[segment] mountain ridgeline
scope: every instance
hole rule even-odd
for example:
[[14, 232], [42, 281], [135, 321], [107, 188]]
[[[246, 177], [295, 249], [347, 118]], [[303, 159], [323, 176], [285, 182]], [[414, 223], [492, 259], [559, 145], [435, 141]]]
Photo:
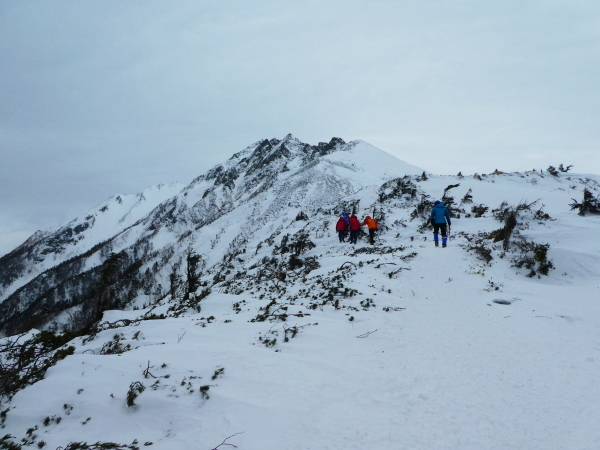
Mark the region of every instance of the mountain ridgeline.
[[[154, 300], [163, 296], [173, 272], [182, 268], [186, 249], [197, 242], [210, 238], [218, 240], [219, 232], [207, 237], [207, 226], [241, 208], [248, 216], [234, 220], [247, 226], [241, 228], [234, 242], [241, 242], [267, 224], [263, 219], [290, 208], [289, 201], [295, 202], [295, 210], [312, 213], [316, 207], [330, 207], [355, 190], [350, 181], [319, 170], [318, 166], [335, 165], [335, 161], [323, 161], [324, 156], [337, 152], [348, 152], [357, 146], [358, 142], [346, 143], [338, 138], [314, 146], [301, 143], [289, 134], [284, 140], [263, 140], [236, 154], [224, 164], [215, 167], [183, 189], [178, 185], [160, 186], [130, 199], [117, 195], [84, 216], [54, 231], [38, 232], [16, 249], [0, 259], [0, 333], [12, 334], [32, 328], [55, 327], [62, 324], [70, 328], [82, 327], [98, 319], [105, 309], [125, 308], [141, 296]], [[277, 196], [268, 196], [269, 190], [278, 192]], [[319, 186], [318, 193], [309, 185]]]
[[[172, 305], [161, 316], [176, 315], [186, 309], [201, 309], [201, 300], [212, 291], [238, 294], [243, 292], [276, 297], [286, 296], [288, 286], [303, 279], [320, 265], [314, 241], [330, 236], [330, 243], [335, 246], [334, 225], [341, 210], [356, 211], [358, 216], [374, 215], [380, 225], [379, 251], [390, 251], [429, 236], [428, 213], [434, 199], [442, 199], [453, 211], [456, 219], [482, 219], [482, 232], [463, 232], [465, 247], [477, 259], [491, 260], [501, 252], [516, 252], [508, 261], [529, 276], [544, 274], [553, 268], [546, 245], [527, 238], [525, 230], [554, 218], [543, 209], [543, 197], [550, 192], [562, 201], [568, 214], [568, 200], [579, 199], [584, 188], [597, 196], [598, 182], [589, 177], [543, 171], [509, 174], [498, 171], [488, 175], [433, 176], [362, 141], [345, 142], [338, 138], [316, 145], [305, 144], [288, 134], [283, 140], [274, 139], [257, 142], [184, 186], [177, 184], [155, 186], [135, 196], [116, 196], [56, 230], [37, 232], [12, 252], [0, 258], [0, 335], [12, 335], [34, 328], [56, 331], [81, 329], [101, 319], [104, 311], [111, 309], [147, 309], [150, 316], [155, 305]], [[487, 228], [496, 221], [503, 230], [508, 215], [516, 219], [509, 233]], [[499, 188], [495, 188], [498, 179], [508, 180]], [[376, 250], [367, 246], [365, 252]]]

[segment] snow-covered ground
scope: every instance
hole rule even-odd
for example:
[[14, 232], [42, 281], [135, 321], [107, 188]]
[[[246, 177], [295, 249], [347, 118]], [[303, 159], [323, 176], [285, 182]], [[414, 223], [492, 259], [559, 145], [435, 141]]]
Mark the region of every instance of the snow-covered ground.
[[[527, 276], [528, 270], [514, 267], [499, 243], [488, 243], [493, 259], [487, 263], [467, 249], [478, 233], [489, 232], [503, 226], [489, 212], [478, 218], [454, 218], [448, 248], [434, 248], [429, 230], [418, 232], [423, 219], [410, 220], [411, 209], [392, 199], [379, 208], [385, 216], [385, 229], [375, 247], [362, 240], [355, 246], [339, 242], [333, 231], [334, 215], [327, 230], [321, 225], [322, 216], [289, 222], [296, 212], [277, 216], [247, 233], [246, 252], [231, 260], [241, 277], [213, 287], [212, 293], [201, 302], [202, 311], [101, 331], [94, 339], [76, 338], [76, 352], [51, 368], [44, 379], [18, 393], [10, 404], [2, 432], [28, 441], [30, 447], [56, 448], [75, 441], [132, 443], [159, 450], [237, 448], [241, 450], [370, 449], [485, 449], [594, 450], [600, 448], [600, 254], [600, 216], [580, 217], [568, 207], [573, 198], [580, 199], [584, 182], [598, 176], [552, 176], [529, 173], [482, 177], [430, 176], [417, 184], [435, 200], [452, 184], [456, 205], [471, 188], [474, 205], [482, 203], [494, 209], [507, 200], [512, 206], [526, 200], [550, 215], [549, 219], [524, 218], [518, 236], [549, 246], [548, 255], [554, 267], [547, 275]], [[294, 235], [305, 229], [316, 246], [300, 256], [317, 260], [321, 266], [284, 284], [270, 278], [255, 283], [266, 255], [285, 259], [272, 251], [285, 232]], [[240, 224], [251, 209], [240, 209], [202, 229], [193, 244], [213, 268], [244, 229]], [[149, 309], [105, 312], [107, 323], [168, 312], [168, 296]], [[377, 187], [366, 184], [345, 200], [360, 200], [360, 217], [369, 214], [377, 200]], [[257, 320], [274, 298], [287, 315], [284, 320]], [[356, 171], [343, 153], [326, 156], [338, 170]], [[141, 382], [145, 388], [128, 407], [127, 393], [134, 382]], [[269, 201], [251, 206], [262, 213], [277, 200], [269, 196]], [[126, 351], [104, 355], [109, 341]], [[280, 227], [284, 229], [269, 246], [264, 241]], [[240, 295], [227, 294], [237, 282]]]
[[[434, 248], [430, 242], [414, 243], [417, 255], [400, 275], [390, 280], [384, 268], [369, 267], [356, 275], [353, 287], [369, 293], [375, 304], [364, 311], [360, 304], [363, 295], [343, 302], [359, 311], [326, 308], [309, 311], [310, 317], [291, 317], [286, 323], [250, 322], [264, 302], [245, 295], [213, 294], [202, 302], [202, 313], [182, 318], [144, 321], [133, 327], [105, 331], [49, 371], [46, 378], [17, 395], [8, 416], [5, 432], [24, 437], [27, 429], [37, 426], [35, 434], [51, 448], [74, 441], [152, 442], [155, 449], [214, 448], [227, 437], [241, 432], [227, 441], [241, 449], [362, 449], [367, 448], [434, 449], [600, 449], [600, 430], [596, 424], [600, 413], [600, 343], [600, 278], [555, 274], [545, 279], [531, 279], [494, 267], [485, 269], [485, 275], [473, 274], [478, 264], [452, 240], [448, 249]], [[135, 349], [118, 355], [96, 355], [104, 343], [120, 332]], [[328, 246], [344, 249], [322, 261], [322, 270], [334, 270], [344, 262], [362, 259], [348, 255], [349, 244], [338, 244], [331, 238]], [[126, 405], [126, 392], [135, 380], [146, 386], [133, 408]], [[301, 327], [297, 335], [284, 343], [284, 327]], [[131, 312], [107, 312], [107, 321], [133, 316]], [[267, 347], [258, 339], [262, 336], [278, 338], [274, 347]], [[203, 399], [198, 388], [209, 384], [209, 399]], [[62, 417], [61, 423], [42, 424], [46, 417]], [[235, 314], [233, 304], [243, 301], [241, 312]], [[149, 363], [153, 377], [142, 375]], [[489, 290], [489, 279], [501, 288]], [[497, 304], [493, 300], [508, 300], [511, 305]], [[224, 375], [210, 379], [222, 367]], [[300, 303], [297, 311], [308, 312]]]

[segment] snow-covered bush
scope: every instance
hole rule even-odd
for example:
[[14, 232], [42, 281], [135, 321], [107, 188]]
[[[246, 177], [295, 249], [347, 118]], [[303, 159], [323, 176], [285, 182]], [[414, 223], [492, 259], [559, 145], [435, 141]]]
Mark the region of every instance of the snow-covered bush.
[[573, 203], [570, 204], [571, 210], [578, 210], [578, 215], [584, 216], [587, 214], [600, 214], [600, 200], [597, 198], [595, 198], [591, 191], [586, 187], [583, 192], [583, 199], [580, 203], [573, 199]]
[[418, 190], [416, 185], [412, 181], [411, 176], [405, 176], [405, 177], [393, 179], [383, 184], [380, 188], [378, 194], [380, 203], [390, 199], [403, 199], [407, 200], [416, 198]]
[[478, 204], [480, 205], [475, 205], [471, 207], [471, 211], [474, 215], [474, 217], [478, 218], [483, 216], [489, 209], [489, 207], [483, 204]]
[[489, 235], [485, 233], [480, 233], [476, 235], [463, 234], [467, 241], [463, 246], [466, 250], [475, 253], [476, 257], [481, 260], [488, 264], [493, 258], [492, 254], [492, 250], [488, 244]]
[[[529, 203], [524, 201], [514, 206], [505, 201], [498, 207], [492, 210], [492, 214], [495, 219], [504, 222], [502, 227], [488, 233], [480, 233], [475, 236], [467, 237], [469, 243], [466, 247], [467, 250], [475, 252], [479, 258], [488, 263], [493, 259], [492, 253], [494, 249], [488, 246], [485, 241], [492, 239], [493, 243], [502, 242], [502, 249], [504, 253], [499, 253], [500, 258], [507, 254], [513, 267], [530, 269], [527, 276], [531, 277], [539, 274], [548, 275], [549, 271], [554, 267], [552, 262], [548, 258], [549, 244], [539, 244], [520, 235], [520, 231], [528, 230], [530, 221], [538, 221], [553, 220], [548, 214], [543, 211], [543, 205], [536, 209], [537, 201]], [[510, 242], [514, 244], [511, 249]]]
[[532, 277], [539, 274], [544, 275], [548, 275], [550, 269], [554, 268], [552, 261], [548, 259], [548, 254], [549, 244], [537, 244], [534, 242], [522, 238], [514, 242], [515, 246], [519, 249], [519, 253], [515, 254], [510, 260], [513, 266], [513, 267], [530, 269], [527, 276]]
[[42, 379], [48, 369], [67, 356], [74, 353], [75, 347], [65, 345], [76, 336], [72, 333], [55, 334], [47, 331], [43, 331], [32, 335], [23, 334], [4, 339], [0, 343], [0, 407], [3, 400], [8, 400], [21, 389]]
[[124, 344], [125, 338], [122, 333], [116, 333], [111, 340], [107, 341], [99, 352], [100, 356], [101, 355], [121, 354], [128, 351], [132, 349], [131, 344]]
[[138, 381], [131, 383], [128, 391], [126, 395], [126, 402], [128, 407], [132, 407], [135, 406], [135, 399], [145, 390], [145, 386], [141, 382]]

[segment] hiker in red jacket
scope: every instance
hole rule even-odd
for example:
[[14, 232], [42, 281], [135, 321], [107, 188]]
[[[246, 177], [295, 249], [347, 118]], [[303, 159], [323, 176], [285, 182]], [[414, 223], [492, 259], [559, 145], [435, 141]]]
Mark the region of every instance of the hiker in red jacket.
[[358, 231], [359, 231], [361, 226], [359, 221], [355, 214], [351, 214], [349, 223], [350, 233], [350, 242], [351, 244], [355, 244], [357, 243]]
[[339, 238], [339, 242], [341, 243], [345, 242], [345, 238], [347, 234], [347, 225], [345, 220], [341, 215], [336, 225], [336, 231], [338, 234]]
[[375, 232], [377, 231], [378, 227], [377, 223], [374, 219], [367, 215], [364, 220], [362, 224], [367, 226], [369, 230], [370, 244], [373, 245], [375, 244]]

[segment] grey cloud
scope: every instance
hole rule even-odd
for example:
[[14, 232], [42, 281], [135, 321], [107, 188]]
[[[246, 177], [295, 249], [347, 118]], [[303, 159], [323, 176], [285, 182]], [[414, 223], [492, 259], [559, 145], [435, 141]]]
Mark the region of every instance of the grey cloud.
[[347, 140], [360, 138], [431, 172], [446, 173], [525, 169], [559, 163], [574, 164], [576, 170], [600, 173], [598, 102], [600, 5], [593, 1], [490, 2], [390, 1], [337, 0], [316, 2], [242, 1], [213, 2], [148, 0], [125, 2], [3, 2], [0, 6], [0, 168], [0, 218], [31, 230], [68, 219], [71, 211], [84, 211], [112, 194], [137, 192], [154, 183], [177, 181], [186, 182], [260, 138], [281, 137], [290, 132], [311, 144], [337, 136]]

